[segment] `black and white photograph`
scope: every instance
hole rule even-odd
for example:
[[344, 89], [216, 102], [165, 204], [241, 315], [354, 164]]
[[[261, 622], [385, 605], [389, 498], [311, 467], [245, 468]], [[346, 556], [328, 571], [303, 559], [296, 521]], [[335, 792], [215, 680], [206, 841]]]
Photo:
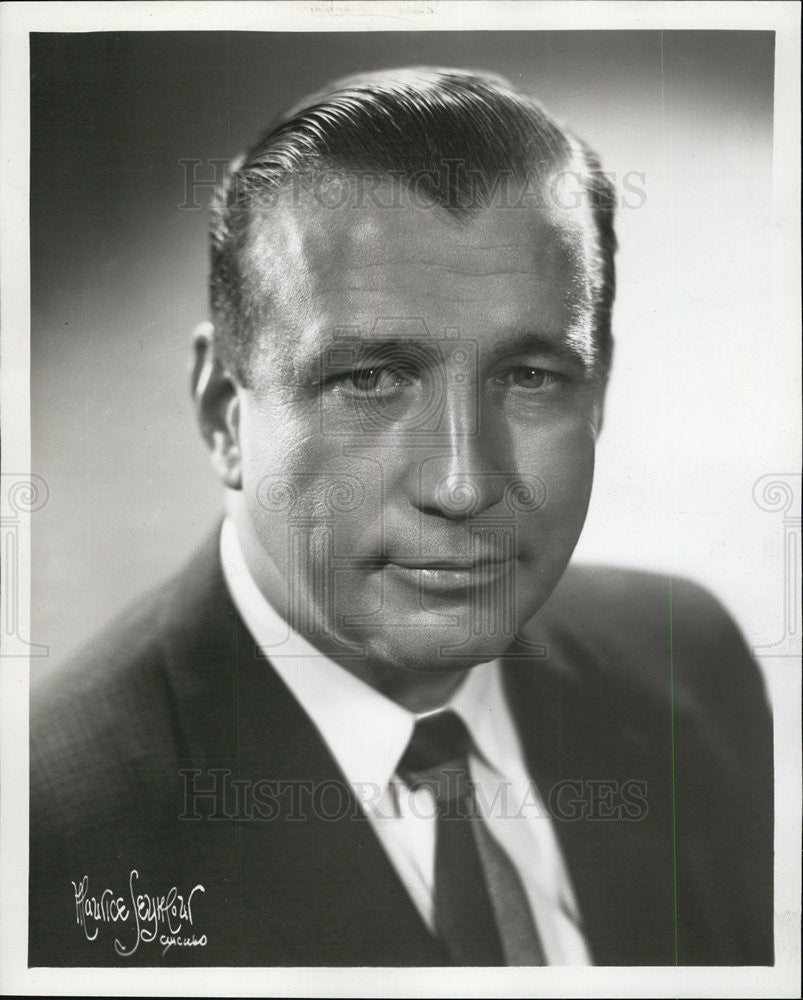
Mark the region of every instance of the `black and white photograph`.
[[800, 969], [800, 380], [799, 5], [792, 3], [281, 3], [5, 4], [2, 10], [2, 671], [0, 982], [4, 992], [99, 995], [798, 996]]

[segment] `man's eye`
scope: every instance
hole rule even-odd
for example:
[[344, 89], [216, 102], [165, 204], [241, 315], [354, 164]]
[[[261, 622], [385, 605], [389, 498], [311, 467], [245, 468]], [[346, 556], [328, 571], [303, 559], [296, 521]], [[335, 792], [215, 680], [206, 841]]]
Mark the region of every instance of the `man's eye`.
[[532, 366], [518, 366], [497, 376], [497, 381], [508, 386], [527, 390], [536, 391], [545, 389], [560, 381], [560, 377], [556, 373]]
[[391, 366], [372, 366], [346, 373], [338, 377], [335, 384], [339, 390], [351, 395], [386, 395], [412, 383], [411, 374]]

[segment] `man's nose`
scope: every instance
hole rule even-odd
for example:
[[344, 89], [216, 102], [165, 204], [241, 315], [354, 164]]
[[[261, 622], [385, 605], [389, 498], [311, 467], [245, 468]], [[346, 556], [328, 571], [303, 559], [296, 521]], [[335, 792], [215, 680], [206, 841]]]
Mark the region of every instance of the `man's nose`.
[[505, 468], [506, 437], [504, 428], [487, 413], [483, 412], [476, 385], [458, 383], [445, 390], [445, 402], [439, 433], [432, 442], [429, 455], [411, 463], [409, 487], [411, 503], [424, 513], [456, 520], [463, 520], [478, 514], [502, 500], [510, 474]]

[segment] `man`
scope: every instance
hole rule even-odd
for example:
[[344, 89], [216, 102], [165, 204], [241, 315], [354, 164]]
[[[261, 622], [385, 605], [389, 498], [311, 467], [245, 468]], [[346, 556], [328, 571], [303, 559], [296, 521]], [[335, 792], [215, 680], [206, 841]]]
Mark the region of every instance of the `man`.
[[503, 80], [454, 71], [414, 69], [350, 78], [292, 108], [232, 169], [212, 208], [212, 323], [196, 331], [193, 389], [200, 425], [226, 494], [226, 521], [177, 579], [115, 626], [49, 688], [35, 693], [32, 718], [30, 963], [35, 964], [377, 965], [764, 964], [772, 963], [772, 733], [760, 677], [735, 627], [711, 597], [690, 583], [620, 570], [566, 568], [586, 515], [611, 353], [613, 196], [592, 152]]

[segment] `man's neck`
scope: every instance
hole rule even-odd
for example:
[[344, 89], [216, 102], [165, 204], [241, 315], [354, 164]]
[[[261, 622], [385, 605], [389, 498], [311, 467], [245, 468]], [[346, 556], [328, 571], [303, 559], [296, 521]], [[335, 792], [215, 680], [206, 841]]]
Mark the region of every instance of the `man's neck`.
[[431, 674], [423, 674], [419, 672], [394, 670], [373, 667], [363, 662], [336, 661], [359, 679], [412, 713], [423, 714], [437, 710], [446, 704], [466, 679], [468, 668], [463, 668], [445, 673]]

